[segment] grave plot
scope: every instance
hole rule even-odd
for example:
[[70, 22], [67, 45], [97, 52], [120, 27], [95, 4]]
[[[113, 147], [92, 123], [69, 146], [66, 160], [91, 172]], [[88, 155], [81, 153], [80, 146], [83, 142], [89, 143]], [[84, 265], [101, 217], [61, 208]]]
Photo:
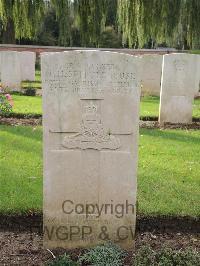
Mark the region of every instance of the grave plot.
[[[128, 239], [128, 245], [136, 246], [136, 252], [130, 251], [124, 257], [119, 249], [114, 246], [105, 246], [105, 255], [110, 252], [116, 257], [120, 253], [120, 260], [126, 265], [134, 265], [132, 257], [142, 259], [147, 252], [150, 257], [159, 256], [159, 250], [161, 246], [172, 247], [177, 253], [164, 248], [163, 257], [170, 253], [173, 259], [178, 256], [184, 256], [186, 262], [187, 258], [195, 264], [199, 257], [194, 251], [199, 249], [198, 239], [199, 209], [198, 201], [199, 189], [199, 130], [190, 129], [189, 124], [182, 124], [180, 129], [172, 129], [160, 128], [155, 120], [153, 128], [147, 122], [133, 123], [134, 117], [139, 116], [139, 99], [136, 105], [134, 98], [138, 94], [133, 94], [130, 105], [126, 102], [128, 91], [125, 85], [136, 85], [134, 76], [129, 74], [123, 69], [123, 74], [114, 74], [121, 69], [109, 66], [105, 72], [105, 65], [98, 68], [93, 65], [88, 74], [89, 83], [79, 74], [74, 65], [80, 66], [81, 59], [73, 60], [70, 71], [64, 72], [65, 66], [63, 57], [57, 61], [63, 67], [59, 68], [55, 65], [56, 59], [52, 59], [55, 66], [54, 72], [49, 72], [51, 64], [47, 64], [45, 75], [46, 89], [54, 90], [48, 95], [44, 94], [44, 100], [47, 95], [48, 99], [45, 104], [53, 97], [44, 116], [46, 128], [50, 125], [52, 131], [44, 133], [50, 136], [44, 137], [48, 154], [53, 151], [54, 155], [47, 170], [48, 177], [53, 178], [50, 190], [54, 195], [52, 199], [48, 199], [49, 204], [48, 212], [56, 205], [56, 200], [62, 198], [61, 210], [63, 213], [59, 219], [60, 206], [51, 212], [52, 217], [56, 214], [56, 220], [67, 222], [69, 217], [68, 212], [72, 212], [73, 217], [78, 217], [78, 222], [74, 225], [59, 227], [57, 231], [48, 231], [51, 240], [56, 234], [64, 247], [67, 236], [74, 240], [73, 245], [77, 245], [80, 238], [87, 236], [87, 241], [91, 237], [89, 225], [96, 226], [94, 220], [99, 220], [97, 208], [93, 210], [92, 200], [105, 196], [109, 200], [104, 218], [100, 220], [101, 225], [105, 223], [109, 230], [116, 227], [115, 220], [123, 222], [119, 236], [123, 238], [134, 235], [134, 231], [127, 231], [127, 221], [124, 223], [126, 209], [121, 205], [121, 200], [127, 197], [130, 191], [130, 198], [136, 192], [133, 175], [136, 169], [133, 160], [129, 172], [127, 160], [123, 161], [119, 155], [126, 156], [131, 150], [135, 154], [137, 147], [132, 144], [138, 125], [151, 128], [140, 128], [139, 135], [139, 159], [137, 179], [137, 197], [136, 238], [135, 242]], [[12, 264], [16, 262], [23, 264], [35, 265], [53, 260], [53, 256], [62, 255], [66, 250], [62, 248], [56, 249], [52, 248], [50, 252], [42, 247], [44, 237], [42, 228], [43, 202], [42, 184], [43, 180], [42, 133], [42, 110], [41, 105], [42, 97], [11, 95], [13, 103], [13, 113], [8, 117], [0, 117], [1, 124], [9, 122], [10, 126], [6, 125], [0, 125], [0, 190], [1, 197], [0, 206], [0, 236], [1, 254], [0, 263]], [[140, 116], [147, 117], [158, 116], [159, 102], [159, 97], [144, 96], [140, 104]], [[74, 263], [84, 254], [89, 258], [90, 254], [85, 253], [84, 249], [66, 249]], [[98, 89], [98, 95], [93, 89], [94, 75], [99, 82], [95, 84], [109, 84], [108, 94], [104, 95], [104, 91]], [[193, 118], [199, 118], [199, 99], [194, 101]], [[122, 91], [116, 87], [119, 78], [129, 83], [123, 83], [126, 89]], [[79, 222], [80, 216], [93, 216], [86, 225]], [[100, 164], [102, 156], [98, 157], [100, 153], [109, 154], [109, 159]], [[93, 250], [97, 256], [101, 256], [102, 245]], [[129, 221], [134, 230], [135, 224], [135, 211]], [[71, 202], [65, 195], [83, 199], [79, 202], [75, 200]], [[124, 182], [124, 177], [133, 177], [132, 182]], [[116, 113], [111, 109], [116, 99], [117, 103]], [[62, 160], [65, 153], [70, 154], [67, 161]], [[112, 82], [108, 77], [114, 77], [115, 86], [111, 86]], [[106, 184], [102, 190], [101, 175]], [[106, 221], [107, 213], [112, 209], [108, 222]], [[73, 123], [72, 131], [68, 128], [68, 123]], [[101, 60], [109, 60], [109, 56], [105, 58], [101, 56]], [[100, 207], [105, 210], [102, 200]], [[192, 248], [193, 252], [187, 251], [188, 247]], [[65, 91], [68, 87], [74, 92]], [[119, 151], [118, 160], [114, 158]], [[137, 105], [137, 114], [133, 113]], [[134, 116], [130, 119], [127, 113]], [[133, 136], [129, 127], [134, 130]], [[113, 199], [116, 194], [116, 205]], [[53, 102], [57, 98], [59, 104]], [[89, 241], [83, 245], [91, 245]], [[73, 176], [67, 181], [68, 175]], [[97, 79], [98, 75], [105, 77]], [[108, 103], [109, 109], [103, 102]], [[53, 169], [49, 175], [49, 168]], [[127, 190], [127, 186], [134, 189]], [[62, 94], [58, 93], [61, 87]], [[99, 184], [94, 187], [97, 180]], [[181, 248], [183, 253], [178, 253]], [[88, 201], [91, 194], [92, 199]], [[151, 248], [145, 246], [150, 244]], [[45, 185], [45, 190], [49, 187]], [[79, 230], [81, 225], [83, 229]], [[144, 246], [145, 250], [140, 248]]]

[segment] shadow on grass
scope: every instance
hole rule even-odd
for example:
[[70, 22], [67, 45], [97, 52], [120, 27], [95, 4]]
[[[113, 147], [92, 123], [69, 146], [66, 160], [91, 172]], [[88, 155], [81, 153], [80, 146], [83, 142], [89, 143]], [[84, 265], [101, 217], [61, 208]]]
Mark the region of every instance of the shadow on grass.
[[38, 141], [42, 141], [42, 130], [40, 128], [35, 130], [36, 129], [31, 126], [27, 126], [21, 127], [23, 126], [17, 127], [6, 126], [2, 125], [0, 128], [0, 129], [2, 132], [4, 131], [10, 134], [16, 135], [21, 137], [33, 139]]

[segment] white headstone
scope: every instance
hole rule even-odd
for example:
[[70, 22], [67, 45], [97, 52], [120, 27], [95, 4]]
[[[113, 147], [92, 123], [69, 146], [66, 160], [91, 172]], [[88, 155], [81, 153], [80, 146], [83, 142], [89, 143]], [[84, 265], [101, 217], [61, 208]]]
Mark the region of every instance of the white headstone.
[[196, 87], [195, 92], [195, 97], [199, 97], [200, 95], [200, 55], [196, 55], [198, 61], [197, 66], [197, 75], [196, 84], [195, 89]]
[[192, 105], [194, 97], [197, 81], [197, 67], [198, 61], [196, 55], [188, 54], [170, 54], [164, 55], [161, 85], [160, 108], [159, 121], [161, 124], [165, 122], [176, 123], [192, 123]]
[[21, 87], [21, 69], [19, 53], [14, 51], [4, 51], [6, 52], [1, 52], [1, 84], [3, 88], [6, 88], [14, 90], [19, 90]]
[[62, 247], [67, 248], [88, 247], [108, 240], [117, 241], [121, 246], [132, 247], [135, 232], [136, 176], [138, 148], [139, 101], [140, 95], [140, 59], [134, 56], [111, 52], [91, 51], [71, 51], [59, 53], [48, 53], [42, 54], [41, 64], [42, 70], [43, 103], [44, 149], [44, 244], [48, 248]]
[[35, 66], [36, 54], [33, 52], [24, 51], [19, 53], [20, 54], [21, 72], [22, 77], [21, 75], [22, 80], [26, 80], [33, 81], [35, 80]]
[[161, 81], [162, 65], [163, 55], [143, 55], [142, 58], [143, 63], [142, 72], [142, 92], [141, 90], [142, 95], [149, 95], [156, 96], [160, 96], [160, 85]]

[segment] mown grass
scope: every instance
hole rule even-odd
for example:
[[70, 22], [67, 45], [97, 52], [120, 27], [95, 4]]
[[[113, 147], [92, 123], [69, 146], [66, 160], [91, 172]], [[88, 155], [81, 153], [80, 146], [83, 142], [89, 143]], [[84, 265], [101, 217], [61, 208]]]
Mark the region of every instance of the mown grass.
[[15, 213], [30, 212], [28, 210], [41, 211], [42, 205], [42, 155], [41, 134], [42, 136], [41, 128], [23, 127], [0, 126], [0, 197], [0, 212], [7, 213]]
[[[13, 95], [14, 103], [14, 105], [13, 112], [18, 113], [25, 113], [25, 114], [29, 113], [38, 114], [42, 114], [42, 99], [40, 96], [36, 96], [32, 97], [33, 96], [27, 96]], [[159, 113], [159, 97], [154, 96], [146, 96], [141, 99], [140, 108], [140, 116], [144, 117], [148, 116], [151, 117], [158, 117]], [[193, 117], [199, 117], [200, 119], [200, 99], [196, 99], [194, 100], [193, 109]]]
[[14, 101], [13, 112], [18, 113], [29, 114], [27, 113], [38, 114], [42, 114], [42, 98], [39, 96], [26, 96], [16, 95], [12, 95], [13, 101]]
[[200, 189], [200, 131], [196, 130], [178, 130], [140, 129], [139, 156], [138, 191], [139, 212], [145, 214], [154, 214], [187, 215], [196, 216], [200, 215], [199, 193]]
[[[140, 129], [139, 159], [138, 182], [138, 202], [139, 206], [138, 213], [148, 215], [185, 215], [196, 216], [200, 215], [199, 193], [200, 187], [200, 131], [190, 130], [178, 130]], [[23, 213], [33, 211], [42, 211], [42, 128], [25, 127], [19, 126], [15, 127], [0, 125], [0, 213]]]

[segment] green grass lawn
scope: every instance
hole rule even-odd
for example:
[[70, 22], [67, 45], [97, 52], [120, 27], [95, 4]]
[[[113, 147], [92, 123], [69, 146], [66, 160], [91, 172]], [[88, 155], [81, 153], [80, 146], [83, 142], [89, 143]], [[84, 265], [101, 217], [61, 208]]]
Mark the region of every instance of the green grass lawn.
[[[199, 193], [200, 187], [200, 131], [190, 130], [162, 130], [156, 129], [152, 130], [146, 129], [140, 129], [139, 160], [138, 185], [138, 191], [139, 213], [147, 215], [185, 215], [196, 216], [200, 215]], [[8, 126], [0, 125], [0, 209], [0, 213], [6, 213], [38, 211], [42, 211], [42, 131], [41, 127], [33, 128], [34, 127]]]
[[[42, 98], [38, 96], [34, 97], [28, 96], [13, 95], [14, 102], [14, 106], [13, 111], [16, 113], [25, 113], [25, 114], [29, 113], [42, 114]], [[146, 96], [142, 98], [140, 106], [140, 115], [144, 117], [145, 116], [157, 116], [158, 118], [159, 112], [159, 97]], [[193, 117], [199, 117], [200, 119], [200, 99], [195, 99], [193, 106]]]
[[200, 215], [200, 203], [199, 199], [200, 183], [200, 131], [196, 130], [178, 130], [140, 129], [139, 156], [138, 199], [139, 203], [139, 213], [152, 214], [192, 215], [196, 216]]
[[42, 204], [42, 161], [41, 128], [24, 127], [0, 126], [0, 197], [0, 212], [6, 213], [13, 212], [29, 212], [29, 210], [41, 210]]
[[38, 96], [28, 96], [12, 95], [12, 96], [14, 103], [13, 112], [18, 113], [22, 113], [26, 114], [29, 113], [38, 114], [42, 114], [42, 97]]

